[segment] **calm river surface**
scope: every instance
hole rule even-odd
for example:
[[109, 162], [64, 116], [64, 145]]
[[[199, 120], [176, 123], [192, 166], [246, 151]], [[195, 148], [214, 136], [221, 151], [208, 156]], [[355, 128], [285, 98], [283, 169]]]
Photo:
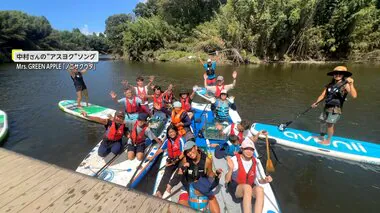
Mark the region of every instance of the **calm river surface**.
[[[52, 70], [16, 70], [15, 64], [1, 64], [0, 69], [0, 109], [8, 113], [10, 125], [10, 135], [4, 143], [3, 147], [59, 166], [74, 170], [91, 149], [96, 145], [102, 136], [104, 129], [101, 125], [75, 118], [59, 110], [57, 104], [60, 100], [76, 98], [72, 80], [66, 71]], [[276, 150], [281, 163], [277, 165], [273, 185], [283, 212], [380, 212], [380, 167], [364, 166], [319, 156], [315, 156], [277, 146]], [[330, 79], [326, 74], [336, 65], [330, 64], [319, 65], [295, 64], [277, 64], [273, 65], [239, 66], [219, 66], [216, 71], [225, 77], [225, 82], [229, 84], [232, 80], [231, 73], [235, 68], [238, 72], [237, 87], [230, 93], [236, 97], [236, 102], [240, 116], [254, 122], [276, 124], [293, 119], [296, 114], [306, 109], [316, 99]], [[194, 84], [203, 85], [203, 71], [199, 64], [177, 64], [173, 63], [155, 64], [132, 63], [119, 61], [102, 61], [97, 64], [96, 70], [87, 72], [84, 76], [89, 92], [91, 103], [116, 108], [108, 93], [114, 89], [120, 96], [122, 93], [120, 81], [125, 79], [134, 84], [137, 76], [156, 75], [156, 84], [166, 88], [169, 83], [173, 83], [178, 89], [182, 87], [191, 88]], [[350, 97], [345, 104], [343, 117], [338, 124], [336, 135], [377, 143], [380, 143], [380, 65], [357, 64], [347, 66], [352, 71], [359, 97], [353, 101]], [[291, 125], [292, 127], [311, 131], [318, 131], [318, 118], [321, 108], [311, 111]], [[150, 193], [157, 167], [140, 183], [139, 190]]]

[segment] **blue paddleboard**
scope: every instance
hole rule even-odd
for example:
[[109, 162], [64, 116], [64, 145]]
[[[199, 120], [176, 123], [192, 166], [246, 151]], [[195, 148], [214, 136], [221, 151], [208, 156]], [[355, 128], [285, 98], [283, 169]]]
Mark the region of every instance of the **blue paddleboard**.
[[254, 123], [251, 128], [251, 132], [254, 134], [262, 130], [267, 130], [269, 134], [269, 137], [275, 139], [278, 144], [297, 149], [343, 159], [365, 163], [380, 165], [380, 145], [372, 143], [351, 139], [334, 136], [332, 137], [330, 145], [323, 145], [319, 143], [317, 138], [318, 134], [312, 133], [305, 131], [290, 128], [286, 128], [284, 131], [280, 131], [277, 126], [265, 124], [258, 123]]

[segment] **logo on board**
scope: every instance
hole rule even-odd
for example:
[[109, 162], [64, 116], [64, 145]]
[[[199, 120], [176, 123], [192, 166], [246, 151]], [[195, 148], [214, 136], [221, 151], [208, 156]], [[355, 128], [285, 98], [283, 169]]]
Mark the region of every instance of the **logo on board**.
[[[363, 146], [361, 143], [353, 142], [346, 142], [338, 140], [333, 140], [331, 144], [333, 147], [341, 149], [347, 149], [351, 151], [353, 151], [367, 153], [367, 151]], [[319, 142], [319, 139], [315, 138], [316, 137], [310, 136], [306, 137], [300, 133], [296, 133], [291, 131], [284, 131], [283, 133], [286, 137], [297, 140], [301, 140], [305, 142], [310, 142], [310, 140], [313, 140], [313, 142]]]

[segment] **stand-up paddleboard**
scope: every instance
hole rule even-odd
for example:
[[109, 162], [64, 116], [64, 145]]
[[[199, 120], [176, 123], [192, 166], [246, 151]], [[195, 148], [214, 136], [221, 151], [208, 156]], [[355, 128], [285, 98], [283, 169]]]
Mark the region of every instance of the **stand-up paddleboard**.
[[108, 115], [114, 115], [115, 111], [116, 110], [104, 107], [89, 103], [89, 106], [86, 106], [86, 103], [82, 102], [81, 103], [81, 108], [77, 108], [77, 101], [75, 100], [63, 100], [58, 103], [59, 108], [63, 111], [67, 113], [84, 119], [89, 120], [88, 118], [84, 117], [80, 112], [85, 111], [88, 115], [105, 119], [109, 118], [108, 117]]
[[[98, 174], [98, 178], [114, 183], [119, 185], [126, 186], [131, 183], [130, 187], [134, 188], [141, 180], [147, 173], [153, 165], [156, 159], [154, 159], [151, 161], [146, 160], [142, 163], [135, 158], [134, 160], [128, 160], [127, 155], [127, 150], [118, 155], [114, 161]], [[114, 157], [113, 153], [108, 154], [105, 158], [98, 156], [98, 149], [101, 142], [96, 145], [86, 157], [80, 164], [76, 170], [77, 172], [91, 176], [95, 176], [98, 172], [107, 163]], [[166, 137], [166, 131], [167, 127], [170, 123], [170, 121], [156, 120], [151, 119], [149, 122], [149, 126], [155, 134], [159, 138], [163, 141]], [[159, 144], [155, 143], [152, 146], [150, 140], [146, 140], [148, 141], [145, 153], [148, 156], [153, 156], [158, 150], [160, 146]]]
[[277, 126], [265, 124], [258, 123], [254, 123], [251, 128], [251, 132], [254, 134], [261, 130], [267, 130], [269, 133], [269, 137], [275, 139], [278, 144], [297, 149], [310, 152], [333, 157], [338, 158], [365, 163], [380, 165], [380, 145], [357, 140], [333, 136], [331, 140], [331, 144], [327, 146], [318, 143], [317, 134], [312, 133], [305, 131], [289, 128], [284, 131], [280, 131]]
[[0, 142], [4, 139], [5, 139], [6, 136], [8, 131], [8, 121], [7, 114], [3, 111], [0, 110]]
[[[112, 115], [113, 116], [116, 110], [108, 108], [89, 103], [87, 107], [85, 102], [81, 102], [81, 108], [77, 108], [77, 101], [75, 100], [63, 100], [58, 103], [59, 108], [63, 111], [67, 113], [84, 119], [89, 120], [88, 118], [84, 117], [80, 112], [85, 111], [88, 115], [105, 119], [109, 118], [108, 117], [108, 115]], [[126, 114], [125, 116], [125, 120], [128, 121], [133, 121], [137, 119], [138, 113], [133, 113], [135, 114]]]

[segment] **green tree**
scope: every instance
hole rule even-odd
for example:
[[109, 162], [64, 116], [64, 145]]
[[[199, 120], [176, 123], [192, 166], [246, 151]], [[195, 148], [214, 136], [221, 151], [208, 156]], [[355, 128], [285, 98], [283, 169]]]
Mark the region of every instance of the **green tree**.
[[123, 36], [124, 32], [128, 29], [128, 26], [131, 22], [132, 18], [130, 15], [124, 14], [117, 14], [107, 18], [106, 23], [106, 28], [105, 33], [111, 45], [111, 48], [114, 54], [123, 55], [123, 49], [122, 51], [123, 43]]

